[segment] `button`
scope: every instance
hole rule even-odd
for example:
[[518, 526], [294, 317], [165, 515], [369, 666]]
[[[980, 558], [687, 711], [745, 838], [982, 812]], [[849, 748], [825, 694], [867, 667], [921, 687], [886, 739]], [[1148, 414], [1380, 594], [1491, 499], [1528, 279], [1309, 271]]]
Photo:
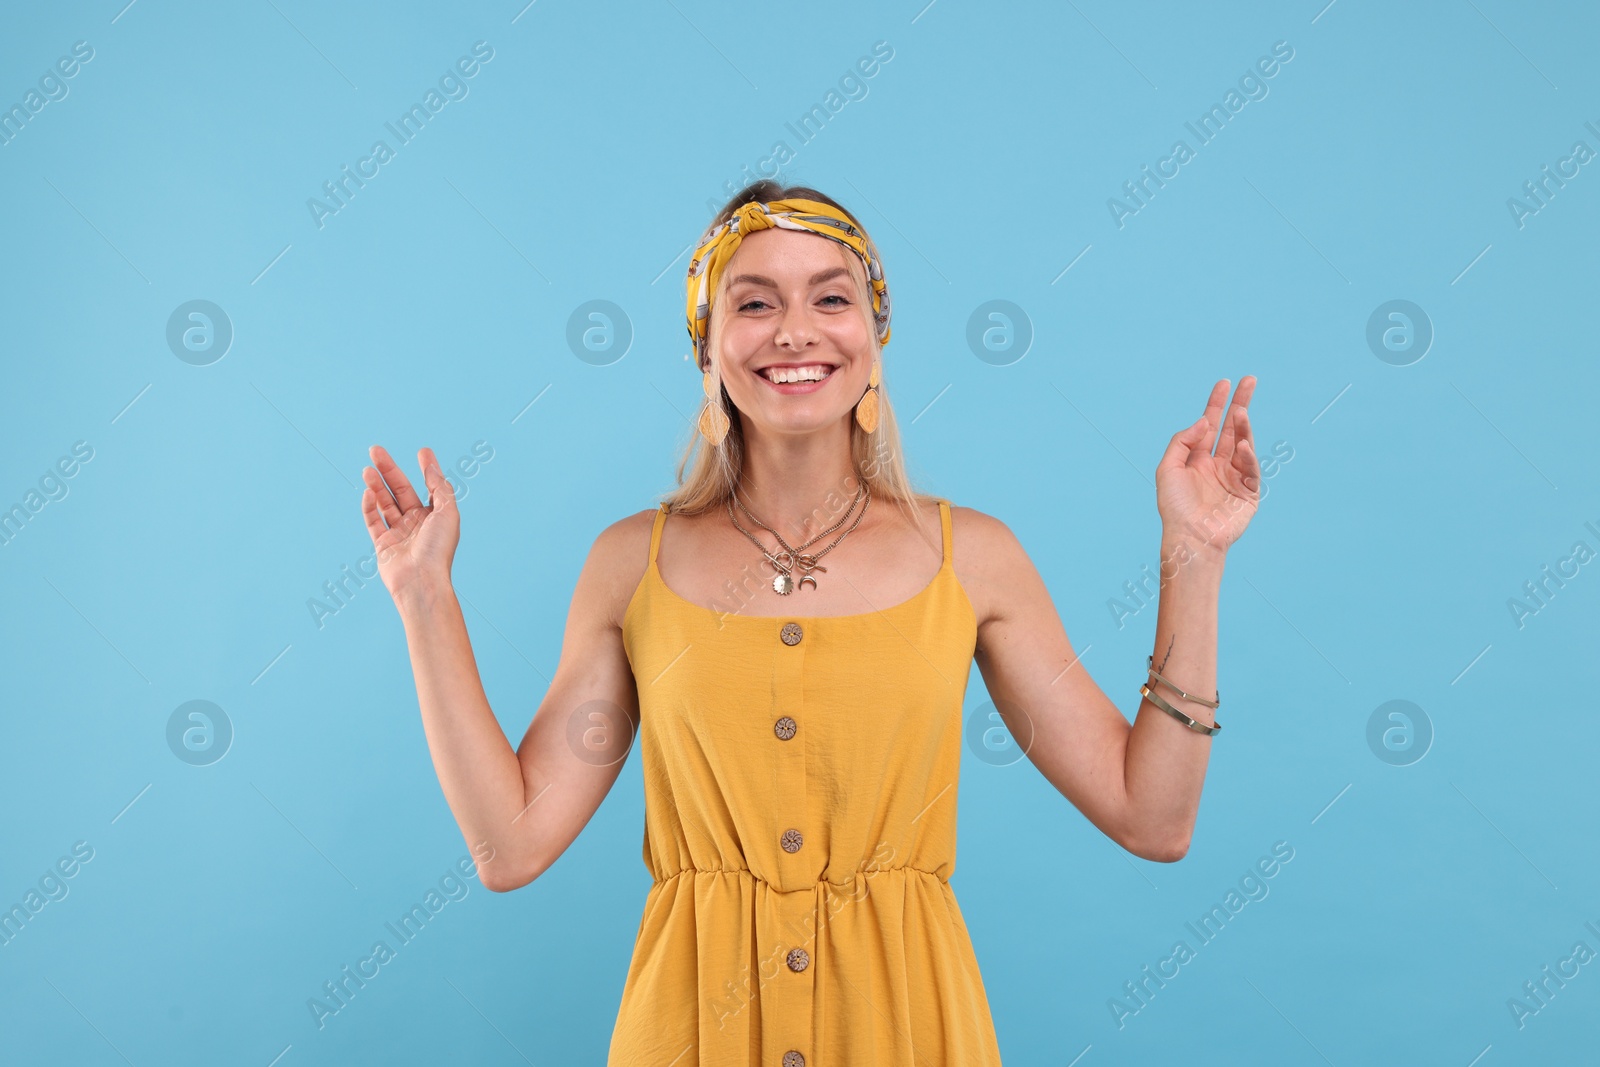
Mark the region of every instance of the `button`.
[[805, 1067], [805, 1060], [803, 1055], [798, 1051], [794, 1050], [790, 1050], [784, 1053], [782, 1060], [782, 1067]]
[[784, 625], [780, 632], [781, 640], [786, 644], [792, 646], [798, 644], [803, 636], [803, 629], [798, 623], [790, 622]]
[[809, 963], [809, 954], [802, 948], [794, 948], [789, 951], [786, 958], [787, 965], [792, 971], [799, 972], [805, 970]]
[[781, 837], [781, 847], [787, 852], [792, 853], [797, 852], [803, 845], [803, 836], [799, 831], [791, 828], [785, 831]]
[[796, 732], [796, 721], [787, 715], [777, 719], [774, 725], [774, 731], [777, 737], [784, 740], [792, 739]]

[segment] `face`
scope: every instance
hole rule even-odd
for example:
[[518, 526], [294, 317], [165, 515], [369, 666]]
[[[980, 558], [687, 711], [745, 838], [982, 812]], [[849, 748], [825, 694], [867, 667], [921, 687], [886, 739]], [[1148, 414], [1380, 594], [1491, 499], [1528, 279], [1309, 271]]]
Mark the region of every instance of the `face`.
[[[713, 358], [720, 358], [723, 383], [748, 428], [791, 434], [810, 432], [852, 418], [854, 408], [867, 386], [877, 346], [863, 266], [850, 250], [827, 238], [773, 227], [746, 236], [725, 269], [727, 287], [717, 306], [721, 314], [713, 330]], [[775, 383], [768, 376], [769, 369], [784, 379], [800, 379]]]

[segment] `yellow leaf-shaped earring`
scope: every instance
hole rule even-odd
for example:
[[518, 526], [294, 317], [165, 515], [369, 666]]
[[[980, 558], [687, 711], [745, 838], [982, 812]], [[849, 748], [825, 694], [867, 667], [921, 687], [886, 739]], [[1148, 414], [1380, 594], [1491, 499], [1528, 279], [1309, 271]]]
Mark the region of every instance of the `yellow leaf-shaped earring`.
[[869, 380], [869, 386], [856, 407], [855, 416], [857, 422], [866, 433], [871, 434], [876, 430], [879, 420], [879, 388], [881, 377], [881, 361], [875, 358]]
[[730, 419], [720, 401], [720, 382], [714, 382], [712, 374], [708, 371], [703, 374], [703, 390], [707, 399], [698, 421], [699, 431], [713, 448], [719, 446], [725, 438], [731, 424]]

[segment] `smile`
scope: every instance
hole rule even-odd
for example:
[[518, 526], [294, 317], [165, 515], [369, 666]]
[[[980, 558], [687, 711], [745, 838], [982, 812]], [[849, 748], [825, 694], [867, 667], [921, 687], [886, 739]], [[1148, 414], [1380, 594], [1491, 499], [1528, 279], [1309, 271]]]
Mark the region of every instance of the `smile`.
[[830, 365], [818, 363], [797, 366], [764, 368], [757, 373], [770, 383], [779, 386], [814, 386], [828, 379], [836, 368]]

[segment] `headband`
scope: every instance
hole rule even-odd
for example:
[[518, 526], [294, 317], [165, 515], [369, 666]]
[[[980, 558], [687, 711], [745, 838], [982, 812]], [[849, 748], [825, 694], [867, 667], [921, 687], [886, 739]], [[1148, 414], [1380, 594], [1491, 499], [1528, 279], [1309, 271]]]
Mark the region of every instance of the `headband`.
[[708, 367], [707, 341], [711, 304], [721, 275], [746, 234], [773, 227], [812, 233], [844, 244], [863, 262], [869, 282], [876, 330], [880, 345], [889, 342], [890, 301], [880, 259], [872, 242], [842, 211], [828, 204], [808, 199], [783, 199], [767, 202], [746, 202], [724, 222], [707, 230], [698, 244], [687, 273], [687, 324], [698, 368], [704, 372]]

